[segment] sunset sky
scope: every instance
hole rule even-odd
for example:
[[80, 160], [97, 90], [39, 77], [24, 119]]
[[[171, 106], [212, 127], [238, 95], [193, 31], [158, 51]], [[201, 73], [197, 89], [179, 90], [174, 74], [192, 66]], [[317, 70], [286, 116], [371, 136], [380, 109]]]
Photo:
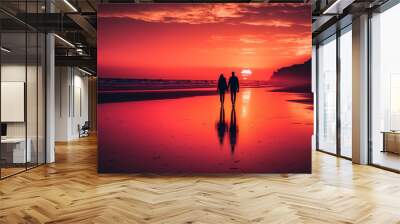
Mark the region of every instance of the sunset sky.
[[229, 76], [231, 71], [236, 71], [240, 77], [241, 71], [252, 72], [248, 79], [263, 80], [268, 79], [273, 71], [281, 67], [303, 62], [310, 58], [311, 52], [311, 10], [309, 4], [301, 4], [243, 3], [241, 4], [105, 4], [100, 5], [98, 15], [98, 72], [100, 77], [129, 78], [196, 79], [216, 79], [221, 72]]

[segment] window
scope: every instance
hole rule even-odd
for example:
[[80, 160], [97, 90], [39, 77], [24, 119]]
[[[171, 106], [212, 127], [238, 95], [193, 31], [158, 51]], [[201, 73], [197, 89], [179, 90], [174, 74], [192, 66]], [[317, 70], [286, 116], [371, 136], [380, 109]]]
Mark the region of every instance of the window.
[[345, 157], [352, 158], [352, 37], [351, 26], [349, 26], [343, 30], [342, 30], [340, 38], [340, 89], [339, 93], [340, 95], [340, 154]]
[[[1, 71], [0, 76], [1, 104], [0, 108], [1, 114], [1, 135], [2, 137], [0, 147], [0, 178], [4, 178], [11, 175], [18, 173], [45, 163], [45, 57], [45, 35], [21, 22], [3, 13], [0, 13], [0, 40], [1, 52], [0, 63]], [[20, 14], [27, 13], [36, 13], [42, 10], [43, 1], [37, 1], [33, 2], [18, 2], [18, 4], [11, 2], [1, 2], [0, 6], [8, 6]]]
[[336, 153], [336, 89], [336, 79], [337, 75], [336, 68], [336, 36], [333, 36], [319, 45], [318, 50], [318, 85], [317, 89], [318, 93], [317, 101], [318, 107], [318, 143], [317, 148], [320, 150], [332, 153]]
[[371, 72], [371, 94], [370, 102], [371, 106], [370, 117], [371, 122], [370, 129], [372, 143], [370, 156], [373, 164], [393, 169], [400, 170], [400, 105], [399, 101], [400, 97], [400, 65], [398, 55], [400, 51], [400, 34], [396, 28], [400, 19], [400, 5], [397, 5], [379, 14], [375, 14], [371, 19]]

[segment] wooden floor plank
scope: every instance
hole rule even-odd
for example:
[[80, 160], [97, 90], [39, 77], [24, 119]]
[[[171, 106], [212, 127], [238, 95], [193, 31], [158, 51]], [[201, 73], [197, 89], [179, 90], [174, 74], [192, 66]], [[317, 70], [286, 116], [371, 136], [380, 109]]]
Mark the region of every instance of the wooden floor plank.
[[268, 175], [257, 174], [245, 175], [162, 175], [96, 174], [97, 148], [96, 138], [94, 136], [65, 144], [56, 144], [56, 163], [40, 167], [0, 181], [0, 223], [153, 223], [400, 223], [400, 175], [368, 166], [355, 165], [348, 161], [318, 152], [313, 152], [313, 174], [309, 175], [304, 174]]

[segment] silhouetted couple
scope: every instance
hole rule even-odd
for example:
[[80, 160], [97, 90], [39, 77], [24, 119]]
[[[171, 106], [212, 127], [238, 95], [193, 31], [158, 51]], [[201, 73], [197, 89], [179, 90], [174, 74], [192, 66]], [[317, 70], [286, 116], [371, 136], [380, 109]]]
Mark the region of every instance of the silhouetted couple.
[[[239, 90], [239, 82], [238, 78], [235, 74], [235, 72], [233, 72], [227, 84], [226, 79], [222, 73], [220, 76], [218, 82], [217, 90], [220, 96], [220, 101], [221, 103], [219, 120], [217, 123], [216, 127], [219, 139], [220, 144], [222, 145], [226, 132], [229, 132], [229, 140], [231, 148], [231, 153], [234, 154], [235, 148], [237, 143], [238, 127], [236, 119], [236, 113], [235, 109], [236, 95]], [[229, 131], [227, 130], [228, 126], [225, 120], [225, 112], [224, 107], [225, 93], [229, 90], [231, 98], [232, 105], [231, 114], [230, 118]]]
[[221, 104], [224, 104], [225, 94], [226, 91], [230, 90], [231, 99], [232, 105], [234, 105], [236, 100], [236, 93], [239, 92], [239, 81], [236, 75], [235, 76], [235, 72], [232, 72], [232, 76], [229, 79], [229, 81], [227, 85], [226, 79], [222, 73], [220, 76], [218, 82], [217, 90], [220, 96], [220, 100]]

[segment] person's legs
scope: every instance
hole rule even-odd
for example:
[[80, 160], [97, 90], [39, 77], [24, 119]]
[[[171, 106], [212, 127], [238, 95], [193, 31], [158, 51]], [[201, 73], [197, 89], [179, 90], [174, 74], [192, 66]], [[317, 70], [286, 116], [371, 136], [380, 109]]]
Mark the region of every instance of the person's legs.
[[231, 91], [231, 100], [232, 104], [235, 104], [236, 98], [236, 91]]

